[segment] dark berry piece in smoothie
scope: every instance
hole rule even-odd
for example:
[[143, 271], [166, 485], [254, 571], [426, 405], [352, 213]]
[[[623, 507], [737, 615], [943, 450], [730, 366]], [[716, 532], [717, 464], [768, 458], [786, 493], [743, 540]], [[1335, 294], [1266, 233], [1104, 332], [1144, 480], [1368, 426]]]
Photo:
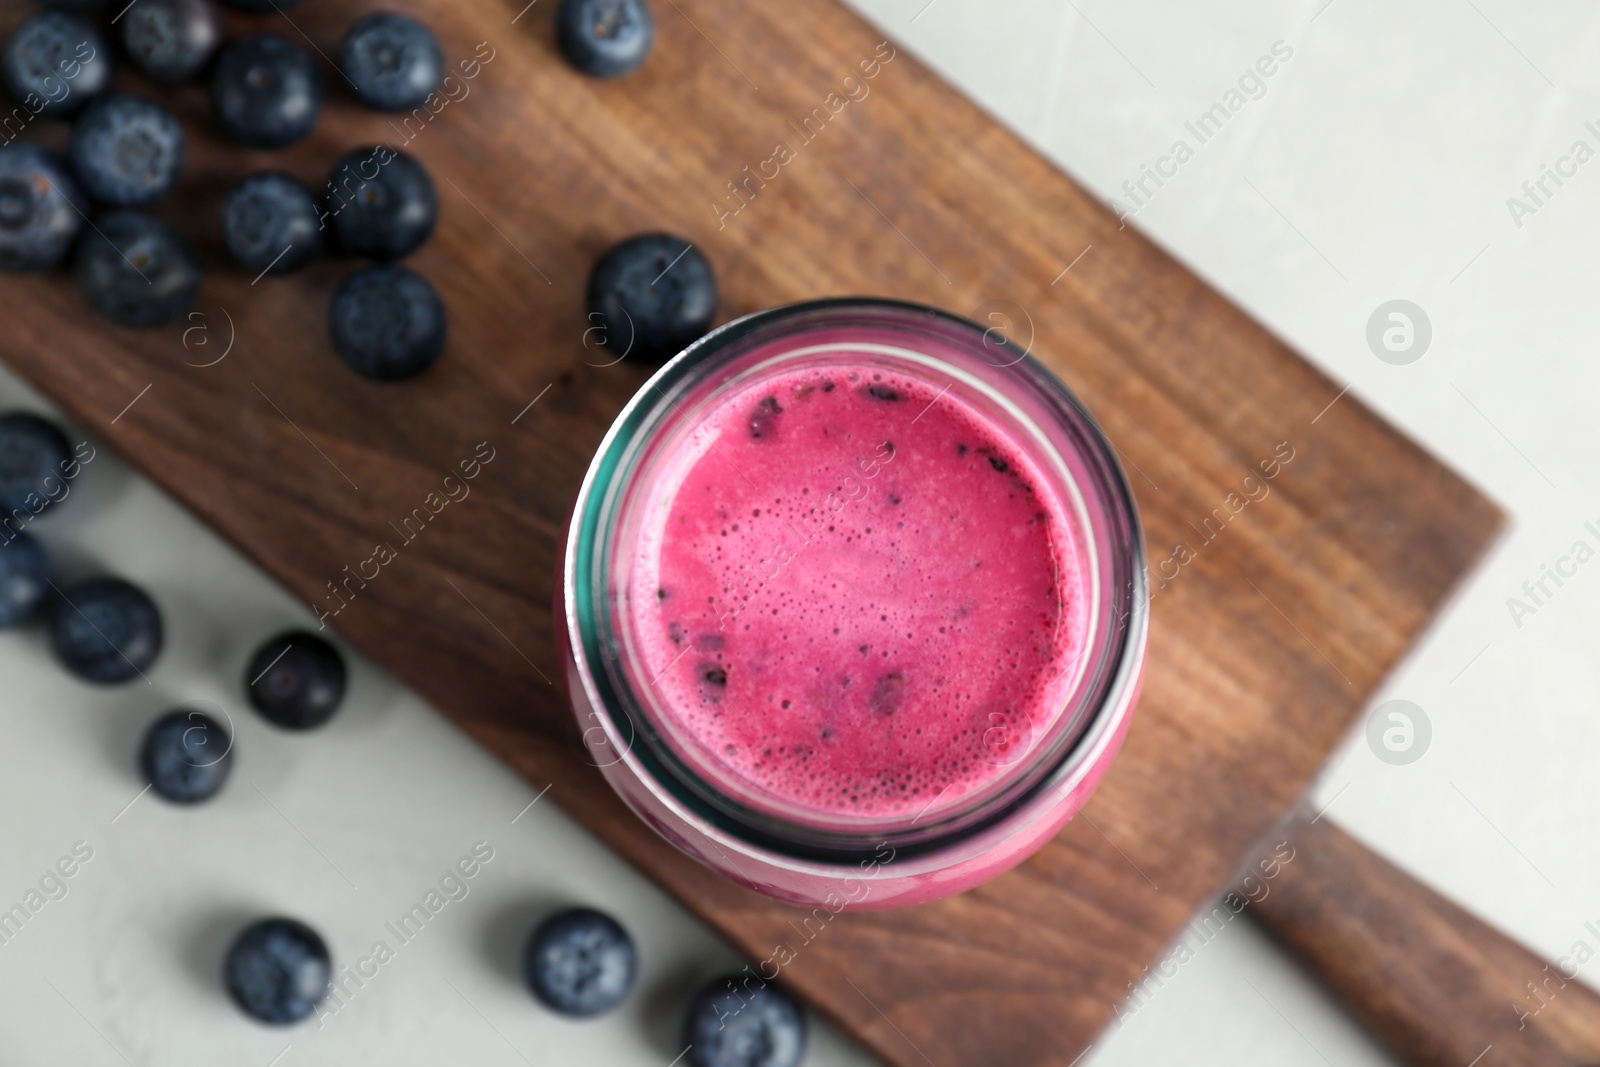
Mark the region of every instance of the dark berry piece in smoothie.
[[594, 909], [574, 908], [549, 917], [534, 930], [524, 951], [524, 974], [529, 987], [542, 1003], [565, 1016], [592, 1017], [615, 1009], [634, 987], [637, 973], [637, 950], [628, 932], [611, 917]]
[[141, 769], [157, 794], [174, 803], [193, 804], [208, 799], [220, 790], [228, 777], [232, 762], [232, 740], [222, 726], [213, 719], [197, 711], [180, 709], [168, 713], [151, 724], [145, 736], [140, 755]]
[[201, 265], [185, 242], [166, 223], [133, 211], [117, 211], [98, 219], [94, 230], [84, 232], [75, 252], [74, 274], [80, 289], [99, 313], [127, 327], [150, 327], [164, 324], [182, 315], [191, 306], [201, 284]]
[[251, 705], [268, 721], [287, 729], [304, 730], [322, 725], [338, 710], [346, 690], [346, 670], [343, 657], [334, 646], [316, 635], [303, 632], [289, 632], [278, 636], [262, 645], [248, 665], [244, 679]]
[[752, 438], [761, 439], [771, 436], [775, 428], [777, 417], [784, 411], [775, 397], [770, 395], [759, 401], [750, 418], [749, 431]]
[[322, 246], [322, 230], [318, 206], [311, 192], [293, 177], [280, 172], [264, 172], [247, 176], [228, 196], [223, 206], [222, 223], [224, 243], [234, 259], [253, 275], [262, 272], [282, 274], [298, 269], [317, 255]]
[[[72, 464], [69, 444], [61, 431], [51, 423], [28, 412], [0, 413], [0, 509], [6, 513], [0, 519], [11, 519], [13, 513], [38, 514], [56, 500], [62, 498], [60, 488], [64, 483], [63, 474]], [[0, 536], [10, 531], [0, 527]]]
[[642, 64], [650, 52], [654, 37], [654, 20], [645, 0], [563, 0], [556, 14], [557, 43], [564, 56], [580, 72], [598, 78], [612, 78], [630, 73]]
[[48, 10], [32, 15], [15, 30], [0, 56], [0, 77], [12, 99], [29, 111], [50, 119], [71, 116], [111, 85], [113, 70], [109, 49], [96, 26], [88, 19], [66, 11]]
[[874, 384], [866, 387], [863, 391], [867, 396], [875, 400], [887, 403], [897, 402], [901, 400], [899, 392], [888, 386], [880, 384]]
[[694, 1067], [796, 1067], [802, 1061], [806, 1044], [806, 1020], [797, 1002], [774, 987], [743, 974], [710, 982], [692, 1001], [686, 1014], [683, 1041], [688, 1045], [687, 1062]]
[[53, 570], [50, 559], [41, 544], [27, 533], [12, 533], [9, 540], [0, 541], [0, 630], [26, 622], [36, 614], [50, 592]]
[[340, 50], [340, 67], [352, 84], [355, 95], [368, 106], [382, 111], [406, 111], [419, 107], [440, 84], [443, 68], [443, 58], [437, 39], [427, 27], [406, 15], [390, 12], [376, 12], [359, 19], [347, 33]]
[[154, 102], [123, 94], [112, 94], [94, 101], [75, 122], [69, 144], [69, 157], [83, 190], [96, 201], [122, 207], [150, 205], [164, 196], [175, 186], [181, 174], [185, 156], [185, 137], [175, 117]]
[[274, 35], [262, 34], [241, 38], [226, 46], [219, 55], [211, 77], [210, 96], [214, 114], [225, 135], [240, 144], [254, 148], [276, 148], [292, 144], [309, 134], [319, 116], [324, 93], [322, 76], [309, 53], [287, 39]]
[[121, 19], [125, 49], [132, 62], [154, 80], [172, 83], [185, 81], [198, 75], [224, 40], [225, 32], [221, 10], [210, 0], [139, 0], [125, 11]]
[[85, 202], [74, 180], [55, 158], [36, 145], [16, 142], [0, 147], [0, 271], [19, 272], [49, 269], [64, 260], [83, 224]]
[[330, 954], [324, 940], [306, 924], [288, 918], [271, 918], [257, 922], [243, 931], [231, 946], [224, 961], [223, 974], [226, 989], [241, 1009], [264, 1024], [287, 1025], [309, 1017], [328, 993], [332, 971]]
[[447, 316], [437, 292], [426, 279], [401, 265], [385, 264], [354, 273], [341, 284], [331, 302], [329, 314], [329, 336], [336, 353], [353, 371], [376, 381], [394, 381], [414, 377], [434, 364], [442, 353], [447, 333]]
[[58, 659], [73, 674], [86, 681], [98, 684], [114, 684], [140, 677], [154, 664], [163, 646], [163, 623], [158, 607], [144, 591], [121, 579], [97, 579], [69, 589], [55, 605], [51, 639]]
[[706, 333], [716, 311], [717, 289], [711, 264], [695, 246], [678, 237], [656, 233], [631, 238], [611, 248], [596, 263], [588, 282], [587, 301], [590, 323], [602, 330], [603, 344], [620, 358], [627, 354], [652, 363], [664, 361]]

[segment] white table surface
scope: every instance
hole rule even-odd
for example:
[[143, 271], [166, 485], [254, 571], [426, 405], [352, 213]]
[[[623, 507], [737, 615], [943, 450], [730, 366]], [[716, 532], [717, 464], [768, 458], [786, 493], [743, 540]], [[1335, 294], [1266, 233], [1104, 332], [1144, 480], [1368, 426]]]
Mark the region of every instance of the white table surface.
[[[1594, 623], [1600, 610], [1600, 564], [1582, 567], [1532, 613], [1515, 619], [1506, 602], [1569, 550], [1600, 512], [1592, 407], [1600, 386], [1589, 322], [1600, 273], [1588, 236], [1600, 222], [1600, 160], [1587, 163], [1536, 205], [1520, 189], [1582, 140], [1600, 151], [1596, 51], [1600, 13], [1573, 0], [1521, 6], [1506, 0], [1311, 0], [1307, 3], [1066, 0], [853, 0], [855, 6], [1100, 195], [1110, 197], [1157, 159], [1278, 40], [1294, 54], [1131, 220], [1232, 299], [1483, 488], [1514, 516], [1510, 534], [1381, 694], [1423, 707], [1434, 733], [1420, 761], [1389, 765], [1357, 734], [1334, 756], [1314, 794], [1332, 819], [1423, 880], [1551, 958], [1566, 954], [1600, 915], [1600, 780]], [[417, 1062], [668, 1064], [678, 1054], [677, 1009], [689, 988], [738, 962], [730, 949], [587, 834], [521, 782], [382, 672], [356, 656], [349, 705], [327, 729], [297, 737], [272, 731], [241, 706], [239, 674], [257, 640], [308, 619], [305, 610], [102, 446], [61, 515], [37, 526], [69, 579], [109, 570], [146, 584], [166, 612], [169, 647], [146, 684], [101, 691], [75, 683], [53, 665], [36, 630], [1, 635], [0, 905], [10, 906], [79, 840], [95, 855], [0, 953], [0, 1060], [17, 1063], [131, 1064]], [[1386, 1064], [1390, 1062], [1250, 924], [1233, 924], [1093, 1047], [1083, 1064]], [[478, 840], [495, 850], [465, 899], [451, 904], [327, 1024], [277, 1031], [248, 1024], [223, 997], [215, 972], [227, 938], [253, 915], [287, 911], [319, 926], [344, 962], [360, 954]], [[515, 977], [515, 955], [532, 921], [556, 905], [582, 902], [614, 911], [637, 936], [644, 964], [638, 995], [607, 1022], [570, 1024], [535, 1007]], [[230, 786], [206, 808], [186, 812], [143, 795], [132, 757], [145, 722], [189, 699], [221, 704], [237, 730], [238, 760]], [[1393, 298], [1419, 304], [1433, 325], [1429, 350], [1407, 366], [1381, 362], [1366, 343], [1368, 316]], [[810, 1065], [873, 1062], [825, 1025], [814, 1025]], [[0, 407], [46, 407], [15, 378], [0, 372]], [[115, 425], [74, 428], [75, 437], [116, 447]], [[1506, 200], [1515, 194], [1538, 209], [1514, 220]]]

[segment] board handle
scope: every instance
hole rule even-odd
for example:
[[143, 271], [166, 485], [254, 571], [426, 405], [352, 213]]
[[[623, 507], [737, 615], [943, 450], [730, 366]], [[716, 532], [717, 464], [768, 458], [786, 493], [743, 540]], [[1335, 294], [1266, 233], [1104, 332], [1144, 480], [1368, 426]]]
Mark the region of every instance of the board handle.
[[[1576, 980], [1577, 956], [1550, 964], [1386, 862], [1329, 821], [1299, 814], [1277, 834], [1291, 842], [1297, 853], [1270, 883], [1270, 891], [1247, 909], [1272, 936], [1300, 959], [1381, 1042], [1411, 1067], [1587, 1067], [1600, 1064], [1600, 997]], [[1600, 936], [1585, 936], [1590, 949], [1600, 949]]]

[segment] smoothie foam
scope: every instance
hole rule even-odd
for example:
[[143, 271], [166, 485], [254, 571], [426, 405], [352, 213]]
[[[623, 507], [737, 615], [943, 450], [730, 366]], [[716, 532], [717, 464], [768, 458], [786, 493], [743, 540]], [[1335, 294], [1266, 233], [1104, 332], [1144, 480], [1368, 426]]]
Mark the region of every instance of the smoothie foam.
[[664, 729], [689, 758], [761, 801], [833, 818], [872, 820], [917, 815], [957, 800], [1001, 778], [1065, 712], [1087, 634], [1089, 566], [1071, 508], [1007, 428], [959, 397], [963, 391], [881, 360], [863, 358], [782, 369], [725, 392], [659, 463], [626, 592], [630, 627]]

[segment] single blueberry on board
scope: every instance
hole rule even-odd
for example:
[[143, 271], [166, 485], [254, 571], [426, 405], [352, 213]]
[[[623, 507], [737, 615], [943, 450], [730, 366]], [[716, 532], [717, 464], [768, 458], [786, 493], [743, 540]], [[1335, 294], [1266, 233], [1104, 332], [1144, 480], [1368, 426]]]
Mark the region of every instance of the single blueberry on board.
[[199, 73], [221, 45], [225, 35], [222, 13], [212, 0], [139, 0], [125, 11], [121, 19], [124, 46], [129, 57], [138, 68], [154, 80], [171, 83], [189, 80]]
[[51, 118], [69, 117], [110, 86], [113, 73], [111, 56], [101, 33], [89, 19], [67, 11], [45, 10], [30, 17], [16, 29], [0, 54], [0, 77], [13, 100], [32, 114]]
[[691, 1003], [686, 1014], [683, 1040], [689, 1047], [686, 1060], [694, 1067], [796, 1067], [802, 1060], [806, 1042], [806, 1022], [799, 1005], [785, 993], [746, 974], [714, 981], [703, 988]]
[[13, 142], [0, 147], [0, 271], [19, 272], [50, 269], [64, 260], [83, 224], [85, 200], [65, 168], [50, 154], [34, 144]]
[[211, 717], [194, 710], [178, 709], [164, 715], [153, 722], [146, 732], [140, 754], [141, 770], [157, 794], [174, 803], [193, 804], [209, 799], [221, 789], [232, 766], [232, 740], [225, 729]]
[[79, 240], [74, 262], [74, 274], [80, 289], [94, 308], [117, 323], [132, 327], [148, 327], [166, 324], [189, 310], [202, 281], [199, 261], [178, 234], [160, 220], [132, 211], [117, 211], [101, 217]]
[[297, 142], [310, 133], [320, 113], [324, 93], [322, 76], [308, 52], [283, 37], [267, 34], [243, 37], [225, 46], [218, 56], [211, 76], [210, 97], [215, 116], [226, 136], [249, 148], [278, 148]]
[[334, 167], [323, 195], [339, 247], [345, 252], [378, 260], [395, 260], [410, 254], [432, 234], [437, 216], [437, 199], [434, 183], [425, 168], [412, 157], [382, 144], [350, 151]]
[[618, 358], [627, 355], [654, 362], [664, 361], [706, 333], [716, 311], [717, 287], [710, 263], [695, 246], [678, 237], [658, 233], [638, 236], [624, 241], [607, 251], [595, 264], [588, 283], [587, 298], [589, 322], [603, 334], [600, 343]]
[[343, 657], [333, 645], [314, 634], [296, 631], [281, 634], [262, 644], [247, 666], [244, 680], [251, 705], [267, 720], [281, 727], [298, 730], [310, 729], [322, 725], [338, 710], [346, 690], [346, 670]]
[[270, 14], [294, 7], [304, 0], [225, 0], [228, 6], [241, 11]]
[[438, 294], [426, 279], [401, 265], [386, 264], [355, 272], [342, 283], [330, 303], [329, 333], [332, 346], [341, 359], [358, 374], [377, 381], [394, 381], [412, 377], [429, 368], [441, 356], [447, 333], [447, 315]]
[[[0, 630], [26, 622], [36, 614], [51, 590], [53, 567], [42, 545], [28, 534], [19, 532], [9, 535], [9, 539], [0, 540]], [[0, 539], [6, 536], [0, 531]]]
[[[64, 498], [65, 473], [72, 465], [69, 443], [58, 427], [38, 416], [24, 412], [0, 413], [0, 512], [0, 521], [39, 514], [46, 506]], [[0, 527], [0, 537], [16, 527], [15, 521], [11, 527]]]
[[82, 188], [92, 199], [122, 208], [150, 205], [166, 195], [176, 184], [181, 174], [185, 155], [185, 138], [177, 121], [167, 110], [152, 102], [131, 95], [111, 94], [94, 101], [75, 122], [67, 151]]
[[423, 24], [405, 15], [392, 12], [376, 12], [359, 19], [347, 33], [340, 50], [340, 68], [352, 84], [355, 95], [370, 108], [386, 111], [404, 111], [418, 108], [440, 83], [445, 62], [435, 35]]
[[525, 979], [538, 1000], [561, 1014], [576, 1017], [592, 1017], [615, 1009], [632, 990], [637, 974], [637, 952], [629, 934], [612, 917], [590, 908], [575, 908], [557, 913], [543, 921], [532, 933], [525, 948], [523, 962]]
[[98, 579], [68, 589], [54, 607], [52, 642], [58, 659], [73, 674], [86, 681], [101, 684], [121, 683], [140, 676], [153, 665], [163, 646], [163, 623], [158, 607], [143, 590], [121, 579]]
[[653, 17], [645, 0], [563, 0], [556, 14], [557, 43], [564, 56], [580, 72], [597, 78], [613, 78], [630, 73], [644, 62], [652, 47], [655, 30]]
[[319, 207], [312, 193], [292, 176], [279, 172], [263, 172], [248, 176], [230, 192], [223, 205], [222, 224], [224, 243], [233, 258], [254, 275], [263, 272], [282, 274], [299, 268], [316, 256], [323, 246]]
[[226, 988], [239, 1007], [258, 1021], [276, 1025], [292, 1024], [310, 1016], [328, 993], [332, 971], [330, 954], [324, 940], [306, 924], [287, 918], [264, 918], [243, 931], [228, 950], [222, 973]]

